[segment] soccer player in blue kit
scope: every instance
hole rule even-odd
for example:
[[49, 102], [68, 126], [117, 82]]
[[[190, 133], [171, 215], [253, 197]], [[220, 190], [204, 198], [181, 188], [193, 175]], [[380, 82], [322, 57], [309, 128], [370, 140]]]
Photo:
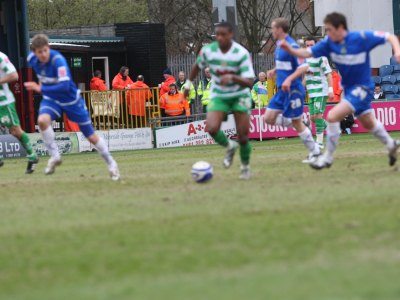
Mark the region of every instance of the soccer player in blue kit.
[[319, 145], [314, 141], [311, 130], [303, 124], [303, 113], [305, 93], [305, 89], [303, 85], [301, 76], [306, 73], [309, 67], [307, 63], [290, 54], [281, 47], [282, 43], [290, 44], [294, 48], [300, 48], [294, 39], [288, 35], [289, 27], [289, 22], [284, 18], [278, 18], [272, 21], [272, 33], [274, 38], [278, 40], [275, 55], [275, 69], [268, 71], [267, 75], [270, 79], [276, 75], [276, 79], [278, 90], [274, 97], [271, 100], [264, 115], [264, 120], [267, 124], [274, 125], [278, 125], [288, 127], [293, 127], [297, 132], [304, 145], [305, 145], [309, 152], [308, 163], [316, 160], [321, 153]]
[[25, 82], [25, 87], [28, 91], [32, 91], [43, 94], [43, 98], [40, 104], [38, 122], [45, 146], [50, 155], [47, 166], [44, 174], [49, 175], [54, 173], [57, 166], [61, 164], [61, 158], [58, 147], [55, 141], [55, 134], [51, 125], [52, 120], [60, 118], [64, 112], [69, 119], [77, 123], [85, 137], [92, 143], [105, 161], [108, 167], [109, 173], [112, 180], [119, 180], [120, 176], [117, 164], [109, 152], [108, 147], [104, 140], [98, 135], [95, 132], [83, 99], [80, 94], [80, 91], [72, 80], [69, 68], [65, 59], [60, 53], [50, 48], [47, 35], [39, 34], [33, 37], [31, 47], [33, 52], [28, 57], [28, 62], [32, 67], [36, 73], [39, 80], [39, 84], [35, 82]]
[[400, 63], [400, 45], [397, 37], [391, 34], [384, 32], [362, 31], [348, 32], [347, 21], [344, 15], [334, 12], [326, 16], [324, 20], [327, 37], [322, 41], [310, 48], [306, 49], [296, 49], [287, 43], [282, 43], [281, 47], [293, 55], [304, 58], [325, 56], [330, 58], [336, 65], [342, 77], [342, 83], [345, 93], [344, 97], [341, 102], [334, 107], [329, 113], [327, 117], [328, 126], [327, 129], [327, 148], [325, 153], [309, 165], [313, 168], [318, 169], [328, 168], [333, 164], [334, 155], [340, 136], [340, 121], [353, 112], [364, 127], [368, 130], [385, 145], [388, 151], [389, 159], [389, 165], [392, 166], [396, 163], [397, 157], [397, 151], [400, 146], [400, 141], [392, 139], [382, 124], [376, 120], [371, 104], [373, 97], [373, 93], [374, 85], [371, 79], [370, 59], [369, 54], [372, 49], [379, 45], [389, 42], [393, 48], [394, 56], [397, 62]]

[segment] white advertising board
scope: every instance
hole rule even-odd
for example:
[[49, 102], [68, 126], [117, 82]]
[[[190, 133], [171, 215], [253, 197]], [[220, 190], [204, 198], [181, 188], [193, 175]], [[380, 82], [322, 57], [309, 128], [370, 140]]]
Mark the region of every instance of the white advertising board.
[[[96, 133], [103, 137], [106, 142], [109, 146], [110, 151], [136, 150], [141, 149], [149, 149], [153, 148], [152, 139], [152, 132], [151, 128], [139, 128], [135, 129], [122, 129], [107, 131], [96, 131]], [[94, 147], [93, 144], [89, 143], [82, 133], [77, 133], [79, 146], [79, 152], [92, 151]]]
[[[155, 132], [156, 147], [159, 148], [177, 147], [186, 146], [191, 146], [213, 144], [215, 143], [213, 139], [207, 132], [206, 120], [202, 121], [198, 121], [157, 130]], [[233, 115], [229, 115], [227, 121], [222, 124], [221, 128], [225, 133], [229, 137], [236, 135], [236, 128], [234, 119]]]

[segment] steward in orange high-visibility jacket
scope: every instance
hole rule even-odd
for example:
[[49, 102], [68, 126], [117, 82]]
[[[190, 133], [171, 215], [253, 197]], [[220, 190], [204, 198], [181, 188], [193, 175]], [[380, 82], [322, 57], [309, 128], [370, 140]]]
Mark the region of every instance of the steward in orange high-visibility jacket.
[[186, 114], [186, 116], [190, 116], [190, 109], [189, 104], [187, 100], [181, 92], [179, 92], [176, 83], [174, 83], [169, 85], [169, 92], [161, 96], [160, 101], [160, 109], [164, 112], [165, 116], [179, 116], [184, 115], [184, 111]]

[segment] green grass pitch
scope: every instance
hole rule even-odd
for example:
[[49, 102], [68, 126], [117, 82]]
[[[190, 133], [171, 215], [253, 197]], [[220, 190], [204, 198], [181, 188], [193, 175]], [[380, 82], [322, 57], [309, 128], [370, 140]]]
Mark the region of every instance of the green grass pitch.
[[[9, 159], [0, 171], [0, 300], [15, 300], [231, 300], [400, 300], [400, 172], [388, 166], [385, 148], [369, 135], [353, 135], [343, 137], [332, 169], [316, 172], [300, 162], [308, 154], [297, 138], [253, 143], [253, 179], [248, 182], [239, 181], [238, 156], [231, 170], [224, 170], [221, 165], [224, 151], [217, 146], [126, 152], [115, 153], [123, 178], [122, 182], [111, 182], [102, 160], [94, 153], [65, 156], [63, 164], [52, 177], [42, 174], [46, 161], [44, 157], [34, 175], [24, 175], [25, 159]], [[208, 184], [195, 184], [190, 177], [191, 164], [204, 159], [214, 165], [215, 177]]]

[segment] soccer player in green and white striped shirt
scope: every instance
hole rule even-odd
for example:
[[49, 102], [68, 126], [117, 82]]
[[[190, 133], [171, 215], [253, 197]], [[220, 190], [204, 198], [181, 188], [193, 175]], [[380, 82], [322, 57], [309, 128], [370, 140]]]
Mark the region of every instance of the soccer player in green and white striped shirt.
[[211, 93], [210, 96], [211, 100], [207, 107], [207, 128], [209, 133], [217, 143], [227, 148], [226, 155], [223, 164], [225, 168], [229, 168], [232, 163], [234, 155], [238, 146], [236, 142], [229, 140], [220, 128], [228, 113], [233, 112], [235, 119], [240, 147], [241, 169], [241, 173], [240, 178], [246, 180], [250, 178], [250, 168], [249, 163], [250, 159], [251, 147], [248, 138], [250, 119], [249, 115], [252, 105], [250, 90], [255, 76], [250, 55], [248, 51], [242, 46], [233, 40], [233, 28], [231, 24], [223, 22], [216, 25], [215, 32], [217, 41], [209, 44], [203, 47], [199, 54], [196, 62], [193, 66], [188, 80], [185, 86], [185, 95], [187, 96], [191, 83], [201, 70], [208, 66], [212, 77]]
[[[20, 121], [15, 106], [15, 99], [13, 94], [9, 88], [9, 84], [18, 81], [18, 74], [14, 66], [10, 61], [6, 54], [0, 52], [0, 124], [8, 128], [10, 133], [18, 139], [27, 152], [28, 164], [26, 171], [27, 175], [33, 173], [36, 165], [38, 162], [38, 157], [32, 147], [29, 137], [22, 129], [20, 125]], [[0, 168], [4, 164], [0, 156]]]
[[[310, 67], [305, 75], [305, 82], [309, 100], [309, 106], [310, 118], [313, 123], [315, 123], [316, 129], [316, 140], [322, 149], [323, 146], [324, 131], [326, 127], [326, 123], [323, 116], [328, 98], [333, 101], [334, 97], [332, 83], [332, 72], [327, 57], [320, 57], [318, 58], [308, 58], [306, 61]], [[305, 41], [306, 48], [314, 46], [316, 42], [313, 37], [307, 37]]]

